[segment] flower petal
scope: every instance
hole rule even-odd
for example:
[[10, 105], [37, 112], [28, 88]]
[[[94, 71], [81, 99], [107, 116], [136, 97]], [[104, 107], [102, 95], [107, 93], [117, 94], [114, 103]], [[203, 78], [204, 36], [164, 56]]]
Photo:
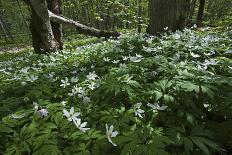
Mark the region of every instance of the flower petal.
[[71, 115], [75, 114], [74, 113], [74, 107], [71, 107], [70, 112]]
[[114, 131], [113, 133], [112, 131], [111, 137], [115, 137], [120, 133], [118, 131]]
[[66, 117], [69, 118], [70, 116], [69, 112], [65, 109], [63, 109], [63, 112]]
[[75, 112], [77, 113], [74, 113], [72, 117], [76, 117], [80, 116], [81, 113], [79, 112]]
[[114, 144], [110, 138], [108, 138], [108, 140], [113, 146], [117, 146], [115, 143]]
[[81, 119], [78, 118], [78, 119], [73, 120], [73, 121], [77, 128], [78, 127], [79, 128], [81, 124]]
[[112, 134], [114, 127], [112, 124], [109, 129], [109, 134]]
[[87, 122], [83, 122], [80, 126], [82, 128], [84, 128], [87, 124]]

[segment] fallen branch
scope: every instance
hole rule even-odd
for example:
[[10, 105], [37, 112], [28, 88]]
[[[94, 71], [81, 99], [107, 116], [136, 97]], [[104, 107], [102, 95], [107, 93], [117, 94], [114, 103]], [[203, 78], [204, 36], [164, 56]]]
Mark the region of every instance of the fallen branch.
[[81, 24], [78, 22], [62, 16], [57, 15], [48, 10], [50, 20], [57, 23], [71, 27], [76, 28], [76, 29], [79, 33], [92, 36], [101, 37], [109, 38], [112, 37], [116, 37], [120, 36], [120, 33], [116, 32], [110, 32], [102, 30], [97, 29], [92, 27], [89, 27], [85, 25]]

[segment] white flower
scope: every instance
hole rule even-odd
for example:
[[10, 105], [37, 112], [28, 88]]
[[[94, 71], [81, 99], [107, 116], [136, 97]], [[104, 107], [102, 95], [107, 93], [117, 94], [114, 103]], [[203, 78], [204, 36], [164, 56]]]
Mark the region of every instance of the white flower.
[[205, 61], [202, 65], [204, 69], [207, 69], [209, 65], [216, 65], [218, 63], [214, 60], [216, 59], [211, 59], [209, 60], [205, 60]]
[[123, 60], [125, 61], [129, 59], [131, 57], [126, 56], [122, 56]]
[[128, 84], [129, 83], [132, 81], [133, 76], [130, 76], [128, 74], [122, 82], [124, 82]]
[[135, 55], [137, 56], [131, 56], [129, 57], [130, 61], [135, 62], [141, 62], [143, 56], [138, 54]]
[[35, 102], [33, 102], [33, 108], [36, 112], [37, 111], [39, 107], [37, 103]]
[[82, 71], [86, 71], [86, 69], [87, 68], [83, 67], [79, 69]]
[[72, 77], [70, 81], [73, 83], [76, 83], [78, 80], [78, 78], [76, 77]]
[[37, 80], [38, 78], [38, 76], [33, 75], [29, 75], [31, 76], [26, 77], [26, 81], [31, 82], [33, 82]]
[[95, 72], [95, 71], [92, 72], [88, 74], [90, 75], [87, 75], [87, 79], [90, 80], [96, 80], [97, 76], [98, 77]]
[[61, 105], [66, 106], [67, 102], [68, 101], [63, 101], [62, 100]]
[[79, 92], [74, 88], [73, 88], [71, 93], [68, 93], [69, 96], [74, 96]]
[[158, 46], [157, 49], [160, 50], [163, 48], [160, 46]]
[[161, 107], [158, 103], [153, 104], [149, 103], [146, 105], [150, 107], [154, 110], [158, 110], [162, 111], [167, 109], [169, 107], [167, 106], [162, 105]]
[[108, 57], [104, 57], [103, 60], [107, 62], [111, 61], [110, 60]]
[[168, 27], [165, 27], [164, 30], [167, 31], [168, 29]]
[[181, 36], [179, 34], [175, 33], [173, 36], [173, 38], [177, 40], [180, 39]]
[[26, 68], [22, 68], [20, 72], [25, 74], [28, 73], [29, 68], [28, 67]]
[[54, 76], [54, 72], [52, 72], [48, 74], [48, 78], [53, 79]]
[[48, 110], [46, 109], [42, 109], [38, 111], [39, 116], [44, 117], [46, 117], [48, 114]]
[[113, 63], [115, 64], [119, 63], [120, 60], [113, 60], [112, 64]]
[[195, 24], [194, 23], [193, 28], [197, 28], [197, 25]]
[[77, 85], [75, 85], [74, 88], [73, 88], [71, 93], [68, 93], [69, 96], [74, 96], [78, 94], [79, 92], [79, 94], [83, 94], [86, 92], [81, 88], [83, 87], [77, 87]]
[[142, 104], [143, 103], [138, 103], [134, 105], [134, 108], [135, 116], [140, 116], [138, 117], [143, 118], [141, 114], [143, 114], [145, 111], [141, 109], [140, 108]]
[[74, 112], [74, 107], [71, 107], [71, 108], [69, 112], [65, 109], [63, 109], [63, 111], [64, 115], [68, 118], [68, 122], [69, 120], [70, 122], [75, 120], [79, 118], [76, 118], [81, 114], [79, 112], [75, 113]]
[[90, 98], [88, 97], [83, 97], [83, 102], [85, 103], [89, 103], [90, 102]]
[[121, 63], [118, 65], [122, 68], [126, 68], [128, 66], [125, 64]]
[[92, 83], [88, 84], [89, 89], [93, 90], [97, 88], [97, 84], [94, 82], [90, 82]]
[[143, 56], [139, 54], [136, 53], [136, 57], [138, 58], [142, 58]]
[[24, 81], [22, 81], [21, 84], [23, 86], [25, 86], [27, 83]]
[[204, 104], [204, 107], [207, 108], [211, 105], [209, 104]]
[[112, 124], [109, 128], [107, 123], [106, 125], [106, 134], [108, 141], [114, 146], [118, 146], [116, 144], [112, 142], [111, 138], [115, 137], [120, 133], [117, 131], [113, 131], [114, 127]]
[[77, 71], [73, 71], [70, 73], [75, 74], [77, 73]]
[[85, 95], [85, 90], [81, 87], [77, 87], [79, 86], [75, 85], [74, 88], [73, 88], [71, 93], [68, 93], [69, 96], [73, 96], [78, 95], [79, 98], [83, 98]]
[[84, 132], [85, 132], [91, 128], [85, 128], [85, 127], [87, 124], [87, 122], [85, 122], [81, 123], [81, 119], [79, 118], [78, 118], [74, 120], [73, 121], [77, 128]]
[[15, 119], [20, 119], [26, 116], [24, 115], [26, 114], [13, 114], [9, 117]]
[[199, 58], [201, 56], [192, 52], [190, 52], [191, 56], [194, 58]]
[[70, 85], [69, 81], [67, 77], [66, 76], [64, 80], [61, 80], [62, 84], [60, 85], [61, 87], [65, 88], [65, 87]]

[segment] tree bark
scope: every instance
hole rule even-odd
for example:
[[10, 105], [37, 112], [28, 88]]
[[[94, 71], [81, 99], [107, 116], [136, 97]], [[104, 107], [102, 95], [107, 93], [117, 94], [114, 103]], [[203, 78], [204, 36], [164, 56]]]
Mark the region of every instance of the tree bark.
[[62, 41], [62, 30], [61, 25], [65, 25], [71, 27], [76, 28], [77, 31], [82, 34], [94, 36], [99, 37], [104, 37], [108, 38], [112, 36], [117, 38], [120, 34], [116, 32], [109, 32], [97, 29], [81, 24], [80, 23], [67, 18], [61, 16], [61, 0], [23, 0], [24, 2], [30, 6], [32, 14], [30, 28], [31, 30], [34, 50], [38, 53], [42, 53], [40, 54], [47, 53], [57, 51], [58, 49], [62, 49], [63, 46]]
[[[53, 33], [55, 39], [58, 43], [60, 45], [58, 45], [60, 50], [64, 49], [63, 48], [62, 35], [63, 37], [62, 29], [62, 25], [60, 23], [52, 22], [51, 20], [51, 24]], [[48, 5], [48, 9], [52, 12], [58, 15], [62, 15], [62, 0], [46, 0]]]
[[76, 28], [76, 29], [79, 33], [92, 36], [101, 37], [109, 38], [110, 37], [118, 37], [120, 34], [117, 32], [110, 32], [102, 30], [97, 29], [92, 27], [89, 27], [85, 25], [78, 23], [80, 22], [74, 21], [72, 20], [62, 16], [59, 16], [55, 14], [50, 11], [48, 11], [49, 13], [50, 20], [57, 23], [71, 27]]
[[5, 41], [14, 41], [14, 39], [8, 27], [7, 26], [7, 25], [3, 18], [0, 16], [0, 27], [2, 30], [4, 34]]
[[178, 30], [182, 30], [186, 25], [187, 18], [189, 9], [190, 9], [190, 0], [150, 0], [149, 3], [149, 15], [150, 21], [148, 31], [149, 33], [154, 35], [157, 34], [164, 32], [165, 32], [164, 28], [168, 28], [168, 30], [174, 31]]
[[199, 9], [198, 10], [197, 21], [197, 25], [200, 26], [202, 25], [203, 18], [204, 14], [205, 4], [206, 1], [204, 0], [200, 0]]
[[189, 17], [188, 18], [192, 21], [194, 20], [192, 19], [195, 11], [196, 3], [197, 0], [192, 0], [191, 3], [190, 8]]
[[142, 11], [142, 6], [141, 2], [142, 4], [141, 0], [139, 0], [137, 1], [138, 5], [138, 13], [137, 17], [138, 15], [137, 20], [137, 24], [138, 22], [137, 29], [138, 33], [141, 33], [141, 28], [142, 30], [141, 25]]
[[59, 45], [57, 41], [56, 41], [53, 33], [52, 28], [49, 17], [47, 9], [47, 5], [46, 0], [31, 0], [30, 2], [32, 14], [30, 27], [32, 35], [32, 39], [34, 50], [38, 53], [49, 53], [57, 50]]

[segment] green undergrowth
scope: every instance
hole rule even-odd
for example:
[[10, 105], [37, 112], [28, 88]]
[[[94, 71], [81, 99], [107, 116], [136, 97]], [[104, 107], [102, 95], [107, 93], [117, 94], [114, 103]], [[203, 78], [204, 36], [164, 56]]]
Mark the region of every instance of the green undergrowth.
[[[71, 43], [63, 51], [48, 55], [38, 55], [30, 51], [14, 54], [6, 54], [0, 55], [0, 114], [1, 118], [0, 125], [0, 154], [31, 154], [35, 155], [50, 154], [65, 154], [70, 155], [74, 154], [113, 155], [166, 155], [170, 154], [187, 155], [198, 155], [229, 154], [232, 150], [232, 56], [232, 37], [231, 30], [219, 31], [207, 31], [207, 29], [196, 31], [186, 29], [182, 32], [166, 34], [159, 38], [141, 34], [124, 34], [117, 40], [102, 41], [91, 39], [83, 46], [79, 47]], [[87, 44], [93, 41], [98, 43], [92, 44]]]

